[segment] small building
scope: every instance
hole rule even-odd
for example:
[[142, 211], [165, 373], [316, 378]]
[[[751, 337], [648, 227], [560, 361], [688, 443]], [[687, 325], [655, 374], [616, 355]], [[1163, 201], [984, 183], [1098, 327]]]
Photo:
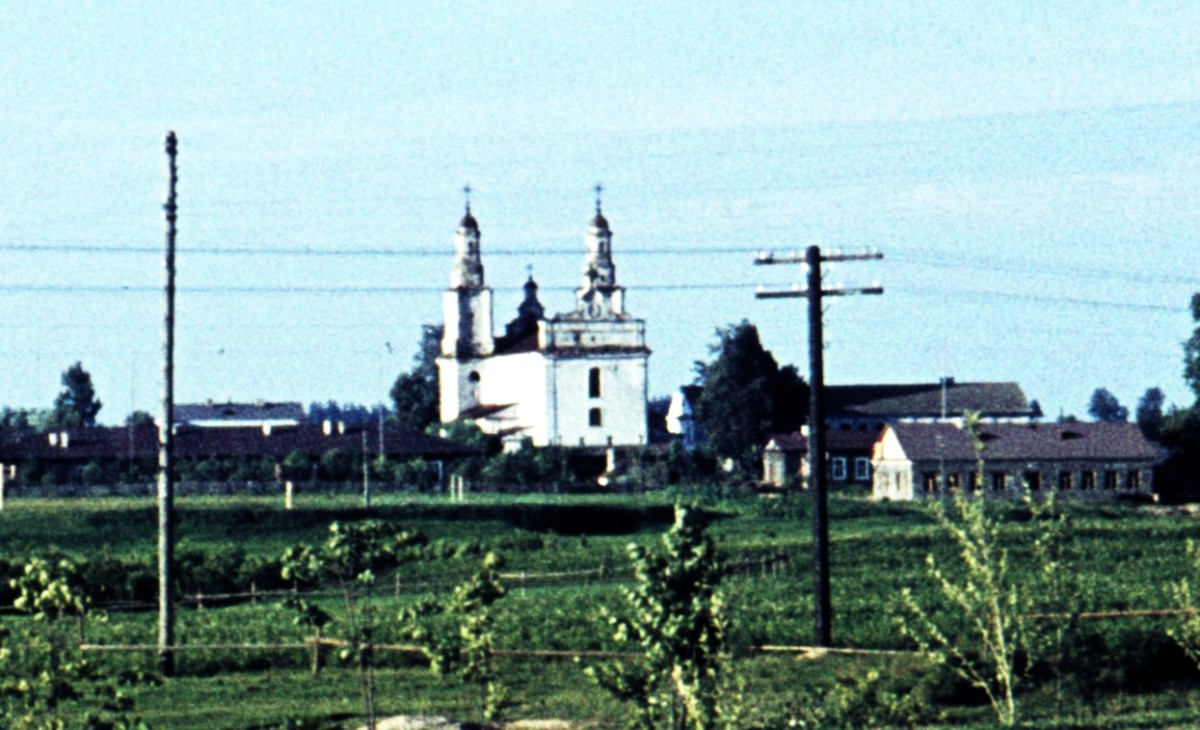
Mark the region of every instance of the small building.
[[278, 402], [258, 401], [254, 403], [237, 403], [233, 402], [219, 403], [210, 400], [200, 404], [178, 404], [174, 406], [173, 413], [175, 424], [199, 428], [262, 427], [274, 427], [297, 426], [305, 421], [305, 413], [303, 405], [298, 402]]
[[978, 434], [979, 450], [971, 433], [955, 423], [897, 423], [886, 426], [875, 444], [872, 458], [874, 498], [902, 501], [922, 500], [962, 489], [996, 498], [1017, 497], [1026, 489], [1031, 493], [1054, 489], [1064, 496], [1097, 499], [1153, 495], [1153, 469], [1162, 459], [1160, 450], [1145, 439], [1137, 425], [1128, 423], [984, 424]]
[[[826, 452], [827, 478], [830, 486], [870, 486], [872, 478], [870, 456], [877, 435], [873, 432], [854, 430], [837, 430], [826, 433]], [[807, 477], [809, 473], [807, 450], [808, 439], [802, 433], [788, 433], [774, 435], [763, 450], [764, 483], [779, 487], [786, 486], [790, 479], [800, 477], [802, 487], [807, 488]]]
[[704, 429], [698, 418], [699, 401], [703, 388], [698, 385], [685, 385], [671, 395], [665, 419], [667, 432], [678, 439], [685, 450], [690, 452], [696, 449], [705, 439]]
[[763, 450], [763, 482], [768, 485], [778, 487], [787, 486], [790, 480], [801, 476], [801, 467], [806, 453], [807, 445], [806, 439], [798, 433], [782, 433], [772, 436]]

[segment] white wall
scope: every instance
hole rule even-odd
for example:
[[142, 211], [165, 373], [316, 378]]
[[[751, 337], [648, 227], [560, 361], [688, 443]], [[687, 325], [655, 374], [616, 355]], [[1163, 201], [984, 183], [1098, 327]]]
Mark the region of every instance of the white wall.
[[[648, 356], [645, 352], [633, 354], [590, 354], [586, 357], [553, 358], [551, 381], [557, 407], [552, 419], [557, 429], [558, 443], [565, 446], [600, 446], [608, 444], [610, 438], [613, 445], [639, 445], [647, 443], [647, 420], [646, 413]], [[589, 372], [594, 367], [600, 369], [601, 395], [596, 399], [589, 395]], [[601, 414], [601, 426], [589, 426], [589, 411], [599, 407]]]

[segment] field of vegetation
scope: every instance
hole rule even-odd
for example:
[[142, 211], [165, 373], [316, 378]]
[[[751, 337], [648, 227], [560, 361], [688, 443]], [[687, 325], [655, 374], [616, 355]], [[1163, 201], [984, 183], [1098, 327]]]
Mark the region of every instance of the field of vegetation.
[[[971, 616], [955, 606], [930, 572], [929, 555], [945, 580], [970, 585], [960, 546], [927, 506], [872, 503], [849, 495], [830, 499], [834, 652], [805, 651], [813, 636], [811, 517], [807, 497], [688, 493], [684, 490], [643, 495], [469, 495], [464, 504], [433, 496], [377, 494], [369, 514], [348, 496], [304, 496], [291, 511], [267, 497], [189, 497], [178, 500], [177, 643], [173, 675], [160, 676], [152, 646], [156, 637], [155, 506], [144, 498], [8, 500], [0, 519], [0, 715], [63, 718], [67, 727], [125, 727], [135, 718], [154, 728], [334, 728], [363, 726], [368, 699], [377, 716], [438, 714], [465, 720], [559, 718], [579, 727], [620, 727], [637, 713], [594, 678], [617, 659], [630, 664], [641, 649], [615, 629], [631, 609], [626, 595], [638, 586], [628, 545], [659, 552], [677, 501], [691, 505], [714, 543], [723, 625], [718, 684], [722, 711], [731, 727], [991, 727], [998, 721], [987, 694], [955, 671], [958, 661], [983, 661], [989, 650], [972, 644]], [[1002, 602], [1008, 599], [1018, 725], [1041, 728], [1186, 726], [1200, 711], [1200, 672], [1170, 631], [1187, 637], [1178, 582], [1197, 571], [1185, 545], [1197, 535], [1196, 517], [1173, 507], [1069, 504], [1052, 516], [1018, 505], [994, 508], [984, 516], [1007, 560]], [[38, 611], [29, 591], [45, 589], [28, 568], [39, 560], [82, 602]], [[961, 660], [930, 661], [913, 604], [965, 652]], [[36, 668], [51, 678], [31, 686]], [[1042, 637], [1019, 644], [1021, 631]], [[1047, 554], [1048, 525], [1056, 541]]]

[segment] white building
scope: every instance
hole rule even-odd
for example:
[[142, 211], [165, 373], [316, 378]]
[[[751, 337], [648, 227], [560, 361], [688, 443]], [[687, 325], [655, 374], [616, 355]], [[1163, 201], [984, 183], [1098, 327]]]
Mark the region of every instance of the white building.
[[441, 421], [474, 420], [486, 433], [497, 434], [514, 444], [529, 438], [535, 446], [557, 445], [576, 446], [637, 445], [647, 443], [647, 368], [649, 352], [645, 344], [645, 324], [625, 311], [625, 289], [617, 284], [611, 249], [612, 234], [598, 204], [587, 233], [583, 274], [574, 309], [548, 318], [537, 296], [537, 284], [530, 277], [516, 319], [507, 324], [503, 336], [494, 335], [492, 293], [485, 283], [478, 225], [468, 206], [455, 236], [456, 259], [443, 300], [444, 333], [438, 362]]

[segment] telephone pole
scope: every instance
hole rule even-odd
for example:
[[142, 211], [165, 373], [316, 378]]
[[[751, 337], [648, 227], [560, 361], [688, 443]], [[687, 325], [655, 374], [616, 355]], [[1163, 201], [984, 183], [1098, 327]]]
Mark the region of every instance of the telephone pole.
[[828, 532], [823, 346], [823, 298], [827, 296], [844, 296], [860, 294], [883, 294], [883, 289], [877, 284], [863, 288], [823, 288], [821, 263], [825, 261], [882, 260], [882, 254], [874, 251], [861, 254], [822, 254], [819, 245], [807, 247], [804, 258], [797, 255], [777, 257], [772, 253], [760, 253], [755, 260], [755, 265], [802, 264], [807, 268], [807, 288], [757, 292], [756, 298], [808, 298], [810, 386], [810, 405], [807, 446], [809, 469], [809, 483], [813, 501], [814, 599], [815, 606], [815, 646], [826, 647], [832, 646]]
[[174, 667], [174, 619], [172, 582], [173, 546], [174, 438], [173, 410], [175, 269], [175, 248], [177, 207], [176, 198], [177, 170], [176, 164], [177, 142], [176, 134], [172, 131], [167, 134], [165, 147], [169, 162], [168, 195], [164, 205], [166, 223], [165, 279], [164, 283], [165, 309], [163, 324], [163, 356], [162, 373], [163, 381], [157, 492], [158, 510], [158, 562], [159, 592], [158, 663], [159, 671], [165, 676], [172, 676]]

